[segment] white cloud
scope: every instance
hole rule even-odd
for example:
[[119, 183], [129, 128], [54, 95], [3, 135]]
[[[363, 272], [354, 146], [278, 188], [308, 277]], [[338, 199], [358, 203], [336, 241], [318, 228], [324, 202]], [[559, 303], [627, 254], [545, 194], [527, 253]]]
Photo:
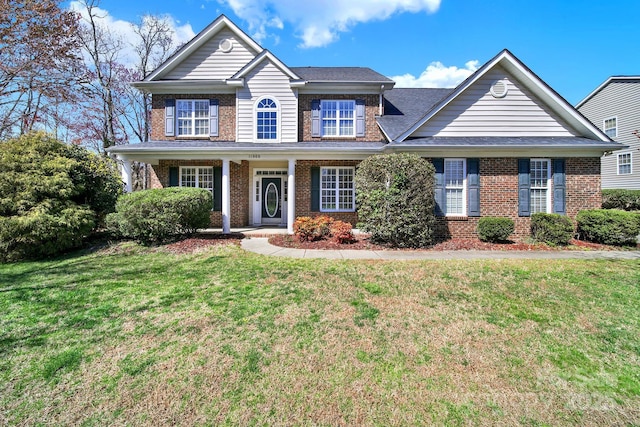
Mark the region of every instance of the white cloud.
[[251, 35], [259, 42], [271, 36], [270, 31], [284, 29], [284, 22], [292, 25], [296, 34], [302, 41], [300, 46], [306, 48], [319, 47], [327, 45], [338, 39], [340, 33], [347, 31], [354, 25], [375, 20], [385, 20], [394, 14], [406, 12], [415, 13], [422, 12], [433, 13], [438, 10], [441, 0], [326, 0], [322, 1], [294, 0], [217, 0], [222, 4], [226, 4], [241, 18], [248, 22]]
[[[94, 14], [99, 25], [103, 28], [107, 29], [112, 34], [117, 35], [122, 42], [122, 50], [119, 54], [117, 61], [126, 66], [134, 66], [136, 55], [132, 46], [138, 38], [133, 30], [131, 22], [114, 18], [107, 10], [96, 7], [94, 10]], [[174, 34], [174, 46], [179, 46], [187, 42], [193, 38], [195, 34], [190, 24], [186, 24], [182, 25], [169, 15], [161, 17], [168, 23]], [[88, 12], [81, 2], [73, 0], [70, 4], [70, 10], [80, 13], [83, 19], [88, 19]]]
[[479, 60], [473, 60], [465, 63], [463, 69], [456, 66], [451, 66], [447, 67], [440, 62], [431, 62], [418, 78], [410, 74], [406, 74], [399, 76], [389, 77], [396, 82], [396, 87], [403, 87], [407, 88], [414, 87], [445, 88], [455, 87], [478, 69]]

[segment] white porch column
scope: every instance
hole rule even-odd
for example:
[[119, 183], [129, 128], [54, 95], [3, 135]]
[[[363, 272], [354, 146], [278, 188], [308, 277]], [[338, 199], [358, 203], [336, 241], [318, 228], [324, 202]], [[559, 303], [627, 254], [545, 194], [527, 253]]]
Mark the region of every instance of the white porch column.
[[131, 162], [125, 159], [121, 159], [121, 174], [122, 180], [124, 184], [124, 189], [126, 193], [130, 193], [133, 191], [132, 186], [132, 177]]
[[229, 159], [222, 159], [222, 231], [225, 235], [230, 233], [230, 213], [231, 209], [230, 204], [230, 163]]
[[287, 230], [288, 234], [293, 234], [293, 224], [295, 220], [295, 171], [296, 159], [288, 159], [288, 174], [287, 213]]

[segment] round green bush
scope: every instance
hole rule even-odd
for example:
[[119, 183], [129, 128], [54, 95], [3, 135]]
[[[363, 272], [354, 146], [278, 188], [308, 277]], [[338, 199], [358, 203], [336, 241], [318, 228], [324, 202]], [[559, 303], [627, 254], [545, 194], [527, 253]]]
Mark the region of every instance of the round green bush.
[[165, 241], [180, 235], [191, 234], [197, 230], [208, 227], [210, 223], [210, 214], [212, 207], [212, 196], [210, 192], [201, 188], [169, 187], [171, 188], [144, 190], [123, 195], [118, 200], [116, 206], [116, 212], [107, 216], [107, 225], [109, 229], [115, 236], [134, 239], [146, 244]]
[[497, 242], [506, 241], [508, 238], [515, 230], [515, 225], [513, 219], [502, 217], [484, 217], [479, 219], [477, 229], [478, 238], [482, 241], [489, 242]]
[[613, 245], [634, 245], [640, 232], [640, 214], [635, 212], [628, 212], [616, 209], [595, 209], [580, 211], [576, 217], [577, 223], [577, 228], [580, 238], [586, 240], [598, 243]]
[[113, 211], [117, 197], [121, 193], [122, 183], [113, 161], [77, 146], [69, 146], [44, 133], [35, 132], [0, 143], [0, 242], [0, 261], [6, 261], [51, 256], [81, 245], [84, 239], [102, 220], [107, 213]]
[[435, 173], [433, 165], [417, 155], [404, 153], [400, 154], [379, 155], [370, 157], [361, 162], [356, 172], [355, 178], [359, 220], [358, 227], [363, 231], [371, 234], [372, 241], [398, 247], [424, 247], [433, 244], [435, 221], [434, 177]]
[[570, 218], [566, 216], [558, 214], [536, 213], [531, 215], [531, 236], [537, 241], [546, 243], [552, 245], [567, 245], [574, 235], [574, 226]]

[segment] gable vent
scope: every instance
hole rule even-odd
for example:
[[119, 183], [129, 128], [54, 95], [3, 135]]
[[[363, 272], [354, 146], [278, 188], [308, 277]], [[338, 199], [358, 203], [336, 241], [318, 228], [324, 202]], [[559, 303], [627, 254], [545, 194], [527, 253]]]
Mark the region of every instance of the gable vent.
[[499, 80], [495, 82], [491, 85], [490, 91], [491, 95], [495, 98], [502, 98], [506, 96], [508, 92], [508, 88], [507, 83], [503, 80]]
[[233, 43], [230, 39], [224, 38], [226, 39], [221, 40], [219, 44], [219, 47], [222, 52], [227, 53], [231, 51], [233, 47]]

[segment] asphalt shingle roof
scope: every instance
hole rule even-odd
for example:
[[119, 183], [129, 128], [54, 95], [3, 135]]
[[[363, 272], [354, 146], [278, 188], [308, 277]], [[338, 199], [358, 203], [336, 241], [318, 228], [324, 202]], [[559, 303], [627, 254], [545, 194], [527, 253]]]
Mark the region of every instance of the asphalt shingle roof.
[[454, 89], [446, 88], [395, 88], [384, 93], [384, 116], [378, 118], [378, 122], [390, 139], [394, 140], [406, 131], [442, 100], [450, 94]]
[[324, 82], [328, 81], [335, 82], [378, 82], [381, 84], [389, 84], [394, 83], [392, 80], [380, 74], [369, 68], [363, 67], [290, 67], [291, 70], [302, 79], [311, 82]]

